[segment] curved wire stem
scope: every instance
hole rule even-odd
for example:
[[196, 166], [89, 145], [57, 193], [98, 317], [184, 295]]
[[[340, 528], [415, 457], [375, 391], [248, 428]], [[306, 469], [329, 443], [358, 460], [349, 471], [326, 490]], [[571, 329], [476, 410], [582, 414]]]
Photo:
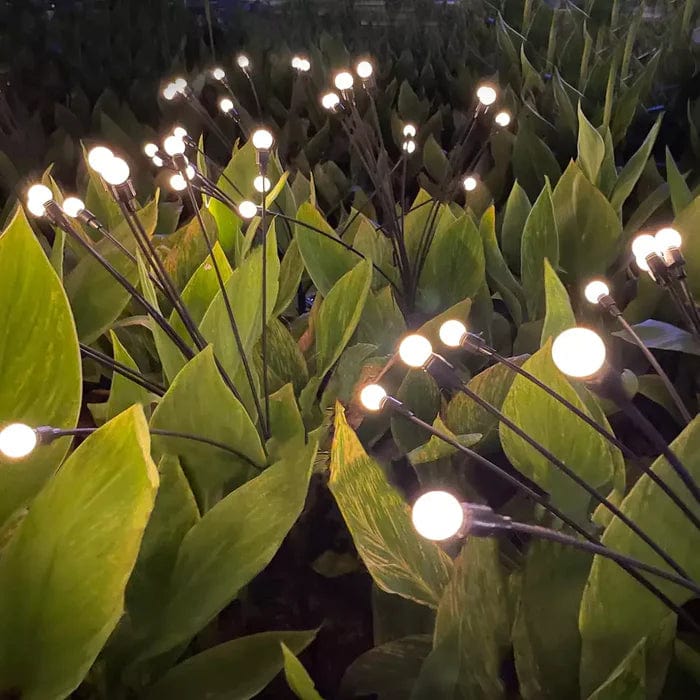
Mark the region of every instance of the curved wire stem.
[[112, 358], [107, 355], [80, 342], [79, 346], [81, 353], [85, 356], [99, 363], [108, 368], [157, 395], [162, 396], [166, 393], [166, 389], [162, 386], [148, 379], [140, 373]]

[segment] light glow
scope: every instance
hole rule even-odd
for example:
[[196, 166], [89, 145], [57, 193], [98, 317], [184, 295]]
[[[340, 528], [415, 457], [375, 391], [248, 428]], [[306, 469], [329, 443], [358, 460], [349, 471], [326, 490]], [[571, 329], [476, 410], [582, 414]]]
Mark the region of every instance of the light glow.
[[69, 197], [64, 200], [62, 207], [63, 212], [70, 218], [77, 218], [85, 209], [85, 205], [83, 201], [76, 197]]
[[356, 66], [356, 73], [361, 79], [365, 80], [371, 77], [373, 73], [373, 67], [371, 63], [367, 60], [363, 60], [358, 62]]
[[506, 111], [501, 111], [496, 115], [495, 120], [496, 124], [501, 127], [505, 128], [509, 126], [512, 120], [511, 115]]
[[463, 182], [463, 186], [466, 192], [470, 192], [476, 190], [477, 186], [478, 186], [478, 182], [476, 178], [472, 176], [467, 176]]
[[188, 136], [188, 132], [187, 131], [184, 127], [180, 126], [176, 126], [172, 131], [172, 135], [180, 139], [183, 139]]
[[273, 143], [273, 137], [270, 131], [266, 129], [258, 129], [253, 133], [252, 138], [253, 145], [257, 150], [266, 151], [272, 147]]
[[214, 79], [219, 81], [223, 80], [226, 76], [225, 72], [222, 68], [217, 66], [212, 69], [211, 74]]
[[36, 184], [31, 186], [27, 192], [27, 200], [35, 202], [44, 205], [53, 199], [53, 195], [50, 188], [42, 184]]
[[108, 184], [116, 186], [124, 184], [129, 179], [130, 171], [129, 167], [125, 160], [114, 156], [101, 173], [102, 177]]
[[181, 173], [177, 173], [172, 175], [169, 181], [170, 186], [173, 190], [178, 191], [183, 191], [187, 188], [187, 184], [185, 179]]
[[364, 387], [360, 393], [360, 401], [365, 409], [373, 412], [380, 411], [387, 397], [387, 394], [383, 387], [377, 384], [369, 384]]
[[91, 149], [88, 153], [88, 163], [92, 169], [99, 173], [101, 173], [115, 157], [113, 153], [109, 148], [102, 146], [98, 146]]
[[227, 114], [231, 113], [234, 109], [234, 103], [230, 98], [224, 97], [219, 101], [219, 108], [222, 113]]
[[586, 285], [584, 292], [586, 299], [592, 304], [598, 304], [601, 298], [610, 294], [609, 286], [603, 280], [593, 280]]
[[416, 149], [416, 145], [415, 141], [411, 140], [408, 140], [403, 143], [403, 150], [409, 154], [410, 154], [414, 153]]
[[250, 59], [244, 54], [239, 54], [236, 59], [236, 62], [239, 67], [244, 70], [248, 69], [250, 66]]
[[261, 176], [257, 176], [254, 180], [253, 185], [256, 191], [260, 193], [269, 192], [271, 187], [271, 181], [266, 177]]
[[26, 201], [26, 206], [32, 215], [38, 218], [45, 216], [46, 212], [45, 205], [35, 199], [30, 199]]
[[467, 328], [463, 323], [457, 320], [448, 320], [440, 326], [439, 335], [442, 342], [449, 347], [459, 347], [467, 333]]
[[145, 154], [148, 158], [154, 158], [157, 154], [159, 150], [158, 146], [153, 143], [145, 143], [143, 150]]
[[412, 514], [413, 525], [418, 533], [424, 538], [434, 541], [442, 541], [456, 536], [462, 527], [465, 517], [462, 505], [456, 497], [445, 491], [430, 491], [420, 496], [413, 505]]
[[165, 139], [163, 143], [163, 148], [169, 156], [181, 155], [185, 153], [186, 146], [182, 138], [173, 134]]
[[682, 245], [682, 235], [675, 229], [666, 227], [659, 230], [654, 237], [658, 248], [662, 251], [665, 251], [675, 249], [680, 249]]
[[337, 89], [342, 91], [346, 91], [352, 88], [354, 83], [354, 79], [351, 73], [347, 71], [342, 71], [335, 75], [334, 84]]
[[480, 86], [477, 90], [477, 97], [480, 103], [484, 106], [489, 106], [495, 103], [497, 96], [497, 92], [494, 86], [487, 84]]
[[636, 258], [645, 258], [653, 254], [658, 252], [657, 242], [654, 237], [648, 234], [642, 234], [635, 238], [632, 244], [632, 252]]
[[429, 341], [424, 337], [417, 334], [406, 336], [399, 346], [399, 355], [402, 361], [409, 366], [416, 368], [423, 367], [428, 360], [432, 355], [432, 347]]
[[403, 136], [409, 138], [414, 138], [417, 132], [416, 128], [412, 123], [408, 123], [404, 125], [403, 132]]
[[330, 111], [336, 108], [340, 102], [340, 98], [335, 92], [329, 92], [324, 94], [321, 101], [323, 108]]
[[163, 89], [162, 94], [165, 100], [172, 101], [178, 93], [178, 90], [175, 84], [171, 82], [166, 85]]
[[164, 162], [163, 159], [156, 155], [152, 158], [152, 162], [156, 167], [160, 168], [164, 166]]
[[581, 327], [575, 327], [562, 332], [554, 341], [552, 347], [552, 358], [559, 370], [570, 377], [583, 379], [592, 377], [599, 372], [605, 363], [606, 357], [606, 347], [599, 335], [590, 329]]
[[241, 217], [247, 220], [251, 219], [256, 215], [258, 211], [258, 207], [255, 203], [251, 201], [245, 200], [240, 203], [238, 207], [238, 211]]
[[0, 432], [0, 452], [6, 457], [10, 459], [20, 459], [29, 455], [34, 449], [38, 442], [37, 434], [32, 428], [27, 425], [19, 423], [15, 423], [6, 426]]

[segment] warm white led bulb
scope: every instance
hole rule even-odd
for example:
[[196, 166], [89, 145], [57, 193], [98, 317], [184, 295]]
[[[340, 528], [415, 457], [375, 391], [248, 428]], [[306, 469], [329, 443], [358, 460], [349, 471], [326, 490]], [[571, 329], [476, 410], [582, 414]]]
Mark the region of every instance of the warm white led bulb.
[[188, 136], [188, 132], [187, 131], [184, 127], [180, 126], [176, 126], [172, 131], [172, 135], [180, 139], [183, 139]]
[[250, 67], [250, 59], [244, 54], [239, 54], [236, 59], [237, 64], [240, 68], [244, 70]]
[[256, 191], [260, 193], [269, 192], [271, 187], [271, 181], [266, 177], [261, 176], [257, 176], [254, 180], [253, 184]]
[[358, 62], [356, 66], [356, 73], [361, 79], [365, 80], [371, 77], [373, 73], [373, 67], [371, 63], [367, 60], [363, 60]]
[[440, 326], [439, 335], [442, 342], [449, 347], [459, 347], [467, 332], [466, 326], [461, 322], [457, 320], [448, 320]]
[[672, 228], [663, 228], [658, 231], [654, 237], [658, 248], [662, 251], [666, 251], [672, 249], [680, 249], [682, 244], [682, 238], [680, 232]]
[[329, 92], [324, 94], [321, 100], [322, 105], [324, 109], [329, 110], [333, 110], [337, 107], [340, 102], [340, 98], [335, 92]]
[[302, 58], [299, 62], [298, 67], [297, 65], [298, 70], [305, 73], [310, 71], [311, 69], [311, 64], [309, 60], [304, 58]]
[[360, 402], [362, 403], [363, 407], [370, 411], [375, 412], [381, 409], [387, 396], [387, 392], [379, 384], [369, 384], [363, 388], [360, 394]]
[[175, 84], [171, 82], [166, 85], [163, 89], [162, 94], [164, 98], [168, 101], [172, 101], [178, 93], [178, 90]]
[[255, 149], [264, 151], [269, 150], [273, 144], [273, 137], [270, 131], [263, 129], [257, 129], [252, 136], [252, 141]]
[[412, 511], [412, 521], [417, 532], [424, 538], [435, 541], [441, 541], [456, 536], [459, 532], [464, 522], [464, 511], [462, 505], [456, 497], [445, 491], [430, 491], [420, 496], [414, 503]]
[[188, 180], [192, 180], [195, 178], [196, 172], [195, 168], [191, 165], [187, 165], [185, 169], [185, 173], [187, 177]]
[[145, 154], [149, 159], [155, 157], [159, 149], [157, 145], [153, 143], [145, 143], [143, 150]]
[[219, 81], [223, 80], [226, 76], [225, 72], [222, 68], [217, 66], [218, 67], [214, 67], [211, 71], [211, 74], [214, 79]]
[[173, 84], [175, 88], [177, 93], [183, 93], [187, 86], [187, 81], [182, 77], [177, 77]]
[[334, 82], [335, 87], [339, 90], [344, 91], [348, 90], [352, 88], [354, 83], [354, 79], [351, 73], [347, 71], [342, 71], [335, 75]]
[[292, 68], [299, 69], [299, 65], [301, 60], [300, 56], [294, 55], [291, 60], [291, 64]]
[[501, 111], [496, 115], [495, 120], [497, 125], [504, 128], [509, 126], [512, 119], [510, 114], [506, 111]]
[[463, 186], [466, 191], [470, 192], [475, 190], [478, 186], [478, 182], [476, 178], [472, 176], [467, 176], [463, 182]]
[[19, 423], [13, 423], [0, 430], [0, 453], [6, 457], [12, 459], [19, 459], [27, 456], [33, 451], [37, 444], [38, 440], [36, 432], [27, 425]]
[[241, 217], [247, 220], [251, 219], [256, 215], [258, 211], [258, 207], [254, 202], [246, 200], [241, 202], [238, 207], [238, 211]]
[[164, 163], [163, 159], [158, 156], [154, 156], [151, 160], [152, 160], [153, 165], [159, 168], [163, 167]]
[[100, 174], [115, 157], [113, 153], [110, 149], [103, 146], [98, 146], [91, 149], [88, 153], [88, 163], [92, 169]]
[[413, 124], [407, 123], [403, 129], [403, 136], [407, 138], [414, 138], [417, 132], [416, 128]]
[[187, 188], [187, 184], [185, 179], [182, 174], [178, 173], [172, 175], [169, 181], [170, 186], [173, 190], [178, 191], [183, 191]]
[[592, 304], [598, 304], [602, 296], [607, 296], [611, 293], [608, 286], [603, 280], [593, 280], [585, 286], [584, 294], [587, 300]]
[[653, 236], [647, 234], [643, 234], [636, 237], [632, 243], [632, 251], [636, 258], [645, 258], [654, 253], [658, 252], [658, 248], [657, 243]]
[[27, 200], [35, 202], [44, 205], [53, 199], [52, 191], [46, 186], [42, 184], [36, 184], [31, 186], [27, 192]]
[[404, 151], [410, 154], [414, 153], [416, 149], [416, 145], [415, 141], [411, 140], [408, 140], [404, 142], [402, 147]]
[[70, 218], [77, 218], [85, 209], [85, 205], [83, 201], [76, 197], [69, 197], [64, 200], [62, 207], [63, 212]]
[[234, 103], [230, 98], [224, 97], [219, 101], [219, 108], [222, 113], [227, 114], [231, 113], [234, 109]]
[[46, 209], [44, 204], [39, 201], [35, 199], [29, 199], [26, 203], [26, 207], [32, 215], [38, 218], [43, 217], [46, 213]]
[[554, 341], [552, 347], [552, 359], [561, 372], [571, 377], [583, 379], [594, 376], [604, 365], [606, 358], [606, 346], [598, 334], [588, 328], [576, 327], [562, 332]]
[[172, 135], [166, 138], [163, 143], [163, 148], [168, 155], [171, 156], [185, 154], [186, 146], [182, 138]]
[[102, 177], [108, 184], [116, 186], [124, 184], [129, 179], [130, 171], [128, 164], [122, 159], [114, 156], [101, 173]]
[[477, 97], [481, 104], [485, 106], [490, 106], [496, 101], [497, 97], [497, 91], [493, 86], [489, 85], [481, 85], [477, 91]]
[[421, 335], [414, 334], [406, 337], [401, 343], [399, 347], [399, 354], [402, 361], [411, 367], [423, 367], [432, 354], [432, 347], [429, 341]]

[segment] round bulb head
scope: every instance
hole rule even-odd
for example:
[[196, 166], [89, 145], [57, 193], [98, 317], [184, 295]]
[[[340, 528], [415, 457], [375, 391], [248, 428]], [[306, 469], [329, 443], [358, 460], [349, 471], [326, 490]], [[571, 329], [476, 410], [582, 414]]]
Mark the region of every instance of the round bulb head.
[[269, 192], [271, 187], [271, 182], [267, 177], [257, 176], [254, 180], [253, 184], [255, 189], [258, 193]]
[[511, 122], [511, 115], [506, 111], [501, 111], [496, 115], [495, 120], [497, 125], [504, 128], [509, 126]]
[[224, 97], [219, 102], [219, 108], [222, 113], [227, 114], [231, 113], [234, 109], [234, 103], [230, 98]]
[[83, 201], [76, 197], [69, 197], [64, 200], [62, 207], [63, 212], [70, 218], [77, 218], [85, 209], [85, 205]]
[[266, 151], [272, 147], [273, 143], [273, 137], [270, 131], [266, 129], [258, 129], [253, 133], [252, 138], [253, 145], [257, 150]]
[[213, 68], [211, 72], [212, 77], [216, 80], [220, 81], [224, 79], [226, 76], [225, 72], [222, 68], [217, 66], [218, 67]]
[[165, 139], [163, 143], [163, 148], [169, 156], [181, 155], [185, 153], [186, 146], [182, 138], [173, 134]]
[[348, 90], [352, 88], [354, 83], [354, 79], [351, 73], [347, 71], [342, 71], [335, 75], [334, 82], [335, 87], [339, 90], [344, 91]]
[[636, 258], [645, 258], [650, 255], [657, 252], [657, 243], [653, 236], [647, 234], [643, 234], [636, 237], [632, 243], [632, 252]]
[[291, 60], [291, 64], [292, 68], [299, 69], [300, 61], [301, 63], [301, 57], [294, 55]]
[[250, 59], [244, 54], [239, 54], [236, 59], [236, 62], [239, 67], [244, 70], [250, 67]]
[[381, 409], [387, 397], [386, 391], [379, 384], [369, 384], [364, 387], [360, 393], [360, 401], [364, 408], [369, 411], [376, 412]]
[[412, 124], [409, 123], [404, 125], [403, 132], [403, 136], [407, 138], [414, 138], [417, 132], [416, 127]]
[[44, 205], [53, 199], [52, 191], [46, 186], [42, 184], [36, 184], [31, 186], [27, 192], [27, 200], [35, 202]]
[[88, 153], [88, 163], [92, 169], [99, 173], [101, 173], [115, 157], [113, 153], [110, 149], [103, 146], [98, 146], [91, 149]]
[[238, 207], [238, 211], [240, 215], [243, 219], [249, 220], [256, 216], [258, 209], [257, 205], [254, 202], [245, 200], [241, 202]]
[[163, 159], [156, 155], [151, 159], [154, 166], [160, 168], [164, 166], [164, 162]]
[[324, 94], [321, 100], [321, 103], [324, 109], [331, 111], [337, 107], [340, 102], [340, 98], [335, 92], [329, 92]]
[[470, 192], [475, 190], [478, 186], [478, 182], [476, 178], [472, 176], [467, 176], [463, 182], [463, 186], [466, 192]]
[[143, 150], [145, 154], [148, 158], [154, 158], [157, 154], [159, 150], [158, 146], [153, 143], [145, 143]]
[[486, 84], [487, 85], [481, 85], [477, 90], [477, 97], [480, 103], [484, 106], [489, 106], [495, 103], [497, 96], [497, 92], [494, 86]]
[[187, 188], [187, 184], [185, 178], [179, 173], [175, 173], [177, 174], [172, 175], [169, 181], [170, 187], [174, 190], [179, 192], [183, 191]]
[[642, 257], [635, 257], [635, 261], [639, 269], [643, 272], [650, 273], [650, 267], [646, 259]]
[[177, 93], [182, 93], [186, 89], [187, 85], [187, 81], [182, 77], [177, 77], [173, 84], [175, 88]]
[[298, 65], [298, 70], [305, 73], [310, 71], [311, 69], [311, 64], [309, 60], [304, 58], [301, 58]]
[[38, 442], [37, 434], [32, 428], [27, 425], [19, 423], [15, 423], [6, 426], [0, 432], [0, 453], [7, 458], [12, 459], [20, 459], [29, 455], [35, 448]]
[[554, 341], [552, 347], [552, 357], [555, 364], [561, 372], [573, 378], [584, 379], [592, 377], [600, 371], [606, 361], [606, 346], [598, 334], [588, 328], [576, 327], [562, 332]]
[[373, 67], [371, 63], [367, 60], [363, 60], [358, 62], [356, 66], [356, 73], [361, 79], [365, 80], [371, 77], [373, 73]]
[[406, 153], [410, 154], [414, 153], [416, 149], [416, 145], [415, 141], [411, 140], [408, 140], [403, 143], [403, 149]]
[[178, 89], [174, 83], [168, 83], [163, 89], [162, 94], [165, 100], [170, 101], [174, 99], [178, 93]]
[[610, 294], [609, 286], [603, 280], [593, 280], [585, 286], [584, 294], [587, 300], [592, 304], [598, 304], [601, 298]]
[[45, 216], [46, 212], [45, 205], [39, 201], [35, 199], [29, 199], [26, 203], [26, 207], [32, 215], [38, 218]]
[[399, 354], [402, 361], [409, 366], [416, 368], [423, 367], [428, 360], [432, 355], [432, 347], [429, 341], [421, 335], [414, 334], [406, 337], [401, 343], [399, 347]]
[[459, 347], [461, 344], [463, 339], [467, 333], [467, 328], [463, 323], [457, 320], [448, 320], [440, 326], [439, 335], [442, 342], [449, 347]]
[[101, 174], [104, 180], [110, 185], [117, 186], [124, 184], [129, 179], [130, 173], [129, 167], [125, 160], [117, 157], [114, 157], [103, 171]]
[[188, 136], [188, 132], [187, 131], [184, 127], [180, 126], [176, 126], [173, 130], [172, 135], [180, 139], [183, 139]]
[[412, 511], [412, 521], [417, 532], [423, 537], [429, 540], [440, 541], [450, 539], [458, 534], [464, 523], [465, 517], [462, 505], [456, 497], [445, 491], [430, 491], [422, 495], [415, 501]]
[[185, 169], [185, 173], [188, 180], [192, 180], [195, 178], [196, 172], [195, 167], [191, 165], [187, 165]]
[[680, 232], [672, 228], [663, 228], [658, 231], [654, 237], [658, 248], [662, 251], [665, 251], [673, 249], [680, 249], [682, 244], [682, 238]]

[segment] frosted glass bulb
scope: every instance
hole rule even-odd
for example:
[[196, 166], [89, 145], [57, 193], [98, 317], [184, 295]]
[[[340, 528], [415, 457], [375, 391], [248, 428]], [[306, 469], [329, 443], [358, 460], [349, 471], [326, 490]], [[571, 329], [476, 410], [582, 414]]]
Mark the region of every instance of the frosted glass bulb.
[[184, 127], [180, 126], [176, 126], [173, 130], [172, 135], [180, 139], [183, 139], [188, 136], [188, 132], [187, 131]]
[[116, 186], [123, 184], [129, 179], [130, 171], [128, 164], [123, 159], [114, 157], [108, 164], [102, 172], [101, 174], [103, 178], [108, 184]]
[[411, 367], [422, 367], [432, 355], [432, 347], [429, 341], [425, 337], [415, 334], [406, 337], [401, 343], [399, 347], [399, 354], [402, 361]]
[[353, 87], [354, 81], [353, 77], [351, 73], [347, 71], [343, 71], [336, 74], [334, 80], [334, 84], [337, 89], [343, 91], [349, 90]]
[[670, 228], [661, 228], [656, 234], [654, 238], [658, 247], [661, 251], [666, 251], [672, 249], [680, 249], [682, 244], [682, 238], [680, 233], [676, 229]]
[[415, 152], [416, 148], [416, 143], [412, 140], [408, 140], [403, 143], [403, 150], [409, 154], [411, 154]]
[[256, 149], [265, 151], [271, 149], [273, 142], [273, 137], [270, 131], [263, 129], [258, 129], [253, 133], [252, 138], [253, 145]]
[[271, 187], [271, 182], [267, 177], [257, 176], [254, 180], [253, 184], [256, 191], [260, 193], [269, 192]]
[[35, 199], [29, 199], [26, 204], [27, 208], [33, 216], [39, 218], [43, 217], [46, 213], [46, 209], [44, 205], [39, 201]]
[[36, 184], [31, 186], [27, 192], [27, 200], [36, 202], [40, 204], [44, 205], [53, 199], [52, 191], [46, 186], [42, 184]]
[[37, 444], [38, 440], [36, 432], [30, 427], [24, 424], [18, 423], [8, 425], [0, 431], [0, 452], [6, 457], [12, 459], [17, 459], [25, 457], [33, 451]]
[[309, 72], [311, 68], [311, 64], [309, 60], [307, 59], [302, 58], [299, 62], [298, 69], [302, 72]]
[[333, 110], [337, 107], [340, 102], [340, 98], [337, 94], [333, 92], [329, 92], [324, 95], [321, 100], [322, 105], [324, 109], [329, 110]]
[[413, 525], [418, 533], [424, 538], [435, 541], [440, 541], [448, 539], [458, 534], [464, 522], [464, 512], [461, 502], [451, 494], [445, 491], [430, 491], [420, 496], [413, 505], [412, 514]]
[[169, 181], [171, 188], [176, 191], [182, 191], [187, 188], [187, 184], [184, 178], [181, 173], [177, 173], [172, 175]]
[[412, 124], [409, 123], [404, 126], [403, 131], [403, 136], [409, 138], [414, 138], [417, 132], [416, 127]]
[[182, 138], [172, 135], [166, 138], [163, 143], [163, 147], [166, 153], [170, 156], [180, 155], [185, 153], [186, 147]]
[[378, 384], [365, 385], [360, 394], [360, 401], [365, 409], [374, 412], [379, 411], [382, 407], [387, 396], [386, 391]]
[[234, 104], [232, 100], [224, 96], [219, 102], [219, 108], [222, 113], [228, 114], [234, 110]]
[[478, 182], [476, 178], [472, 176], [467, 176], [463, 182], [463, 186], [465, 190], [469, 192], [474, 190], [478, 187]]
[[300, 57], [296, 55], [292, 57], [291, 62], [291, 66], [296, 69], [299, 69], [299, 66], [301, 59]]
[[371, 63], [367, 60], [359, 61], [356, 67], [356, 73], [361, 79], [365, 80], [372, 76], [373, 72], [373, 67]]
[[91, 168], [100, 174], [115, 157], [113, 153], [110, 149], [103, 146], [98, 146], [91, 149], [88, 154], [88, 162]]
[[467, 332], [466, 326], [461, 322], [457, 320], [448, 320], [440, 326], [439, 335], [442, 342], [449, 347], [459, 347]]
[[552, 347], [552, 359], [561, 372], [571, 377], [584, 379], [593, 376], [603, 367], [606, 357], [606, 346], [598, 334], [588, 328], [576, 327], [562, 332], [554, 341]]
[[493, 86], [489, 85], [481, 85], [477, 91], [477, 97], [481, 104], [485, 106], [490, 106], [496, 101], [497, 97], [497, 91]]
[[257, 214], [258, 208], [254, 202], [245, 200], [247, 201], [242, 201], [238, 207], [238, 212], [242, 218], [248, 220], [253, 218]]
[[185, 171], [188, 180], [192, 180], [195, 178], [196, 172], [195, 168], [191, 165], [187, 165]]
[[250, 59], [244, 54], [239, 54], [236, 59], [237, 65], [243, 70], [247, 69], [250, 65]]
[[225, 71], [220, 67], [216, 67], [212, 69], [211, 74], [214, 79], [219, 81], [223, 80], [226, 76]]
[[650, 268], [648, 262], [647, 264], [646, 258], [638, 257], [636, 257], [635, 260], [637, 265], [641, 271], [646, 272], [650, 272]]
[[159, 149], [157, 145], [153, 143], [146, 143], [143, 148], [145, 155], [149, 158], [154, 158], [158, 152]]
[[657, 252], [657, 243], [653, 236], [647, 234], [643, 234], [636, 237], [632, 243], [632, 251], [636, 258], [645, 258], [650, 255]]
[[177, 77], [173, 84], [175, 88], [177, 93], [182, 93], [187, 86], [187, 81], [182, 77]]
[[178, 90], [175, 84], [171, 82], [166, 85], [162, 92], [163, 97], [168, 101], [172, 101], [178, 93]]
[[602, 296], [608, 296], [610, 292], [608, 285], [604, 282], [600, 280], [593, 280], [586, 285], [584, 292], [584, 294], [587, 300], [592, 304], [598, 304]]
[[75, 197], [69, 197], [64, 200], [62, 207], [64, 213], [71, 218], [77, 218], [85, 209], [85, 205], [83, 201]]
[[158, 156], [154, 156], [152, 159], [152, 163], [157, 167], [160, 168], [164, 166], [164, 163], [163, 159]]
[[496, 124], [504, 128], [509, 126], [511, 122], [511, 115], [506, 111], [501, 111], [496, 115], [495, 120]]

